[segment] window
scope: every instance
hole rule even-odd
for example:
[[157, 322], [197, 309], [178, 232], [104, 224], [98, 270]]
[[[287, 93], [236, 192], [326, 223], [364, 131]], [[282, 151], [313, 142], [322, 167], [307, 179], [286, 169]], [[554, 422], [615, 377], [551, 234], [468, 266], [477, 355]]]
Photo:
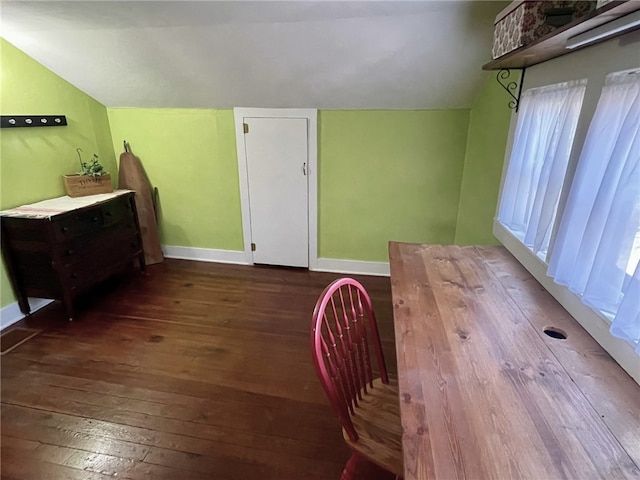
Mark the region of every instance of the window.
[[548, 274], [558, 283], [566, 286], [580, 297], [584, 303], [612, 319], [611, 333], [631, 343], [640, 354], [640, 271], [638, 265], [640, 254], [640, 70], [608, 75], [584, 143], [559, 226], [549, 264]]
[[[541, 260], [549, 277], [575, 294], [583, 303], [611, 322], [610, 333], [629, 342], [640, 355], [640, 69], [608, 74], [601, 92], [572, 178], [565, 176], [586, 83], [582, 80], [529, 90], [524, 94], [499, 208], [497, 221]], [[565, 203], [559, 208], [560, 193], [564, 187], [568, 190]]]
[[534, 253], [544, 260], [547, 252], [573, 141], [586, 85], [586, 79], [527, 90], [523, 94], [520, 101], [520, 110], [513, 148], [503, 188], [497, 220], [503, 225]]

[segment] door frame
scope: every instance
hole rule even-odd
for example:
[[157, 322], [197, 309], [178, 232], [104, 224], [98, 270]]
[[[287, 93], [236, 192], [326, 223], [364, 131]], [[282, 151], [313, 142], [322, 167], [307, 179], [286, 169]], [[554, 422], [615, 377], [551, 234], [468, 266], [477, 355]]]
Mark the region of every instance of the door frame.
[[318, 211], [317, 199], [318, 195], [317, 156], [317, 109], [282, 109], [260, 108], [233, 108], [236, 139], [238, 167], [245, 259], [248, 264], [253, 264], [253, 256], [251, 248], [251, 230], [248, 177], [244, 136], [243, 119], [247, 117], [266, 118], [303, 118], [307, 120], [307, 171], [308, 193], [308, 260], [309, 270], [317, 269], [318, 251], [318, 231], [317, 227]]

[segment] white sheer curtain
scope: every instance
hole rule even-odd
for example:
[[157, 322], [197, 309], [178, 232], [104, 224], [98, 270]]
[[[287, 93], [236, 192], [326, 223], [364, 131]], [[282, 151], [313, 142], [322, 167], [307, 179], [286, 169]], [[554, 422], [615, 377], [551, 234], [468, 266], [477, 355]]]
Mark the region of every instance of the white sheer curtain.
[[[581, 296], [583, 302], [613, 318], [611, 333], [637, 345], [640, 334], [640, 274], [637, 266], [640, 247], [640, 71], [608, 75], [584, 144], [551, 254], [548, 273], [557, 283], [562, 284]], [[635, 349], [640, 353], [640, 346]]]
[[520, 109], [513, 148], [503, 188], [498, 216], [498, 220], [536, 254], [545, 254], [548, 246], [573, 140], [585, 90], [586, 80], [581, 80], [528, 90], [523, 93], [520, 102]]
[[610, 329], [611, 334], [615, 336], [626, 340], [633, 345], [635, 345], [635, 350], [640, 356], [640, 264], [636, 266], [634, 274], [625, 290], [626, 292], [621, 302], [616, 315]]

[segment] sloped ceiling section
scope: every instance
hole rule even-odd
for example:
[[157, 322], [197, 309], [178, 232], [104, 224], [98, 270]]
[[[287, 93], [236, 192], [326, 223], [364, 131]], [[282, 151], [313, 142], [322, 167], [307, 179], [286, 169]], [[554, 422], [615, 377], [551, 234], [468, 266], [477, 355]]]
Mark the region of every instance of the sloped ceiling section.
[[480, 68], [489, 59], [494, 17], [506, 3], [487, 1], [372, 1], [368, 2], [298, 1], [198, 1], [194, 2], [148, 1], [13, 1], [1, 2], [0, 36], [108, 107], [152, 107], [217, 108], [246, 107], [346, 109], [432, 109], [469, 108], [487, 74]]

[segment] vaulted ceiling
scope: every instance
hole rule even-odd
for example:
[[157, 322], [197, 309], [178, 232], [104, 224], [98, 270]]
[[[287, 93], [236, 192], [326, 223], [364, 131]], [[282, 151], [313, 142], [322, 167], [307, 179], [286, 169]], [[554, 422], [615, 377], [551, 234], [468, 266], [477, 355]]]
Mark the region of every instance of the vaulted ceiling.
[[0, 35], [30, 56], [108, 107], [163, 107], [208, 108], [248, 107], [346, 109], [430, 109], [469, 108], [488, 74], [480, 69], [490, 59], [493, 19], [507, 2], [481, 1], [83, 1], [2, 1], [1, 7]]

